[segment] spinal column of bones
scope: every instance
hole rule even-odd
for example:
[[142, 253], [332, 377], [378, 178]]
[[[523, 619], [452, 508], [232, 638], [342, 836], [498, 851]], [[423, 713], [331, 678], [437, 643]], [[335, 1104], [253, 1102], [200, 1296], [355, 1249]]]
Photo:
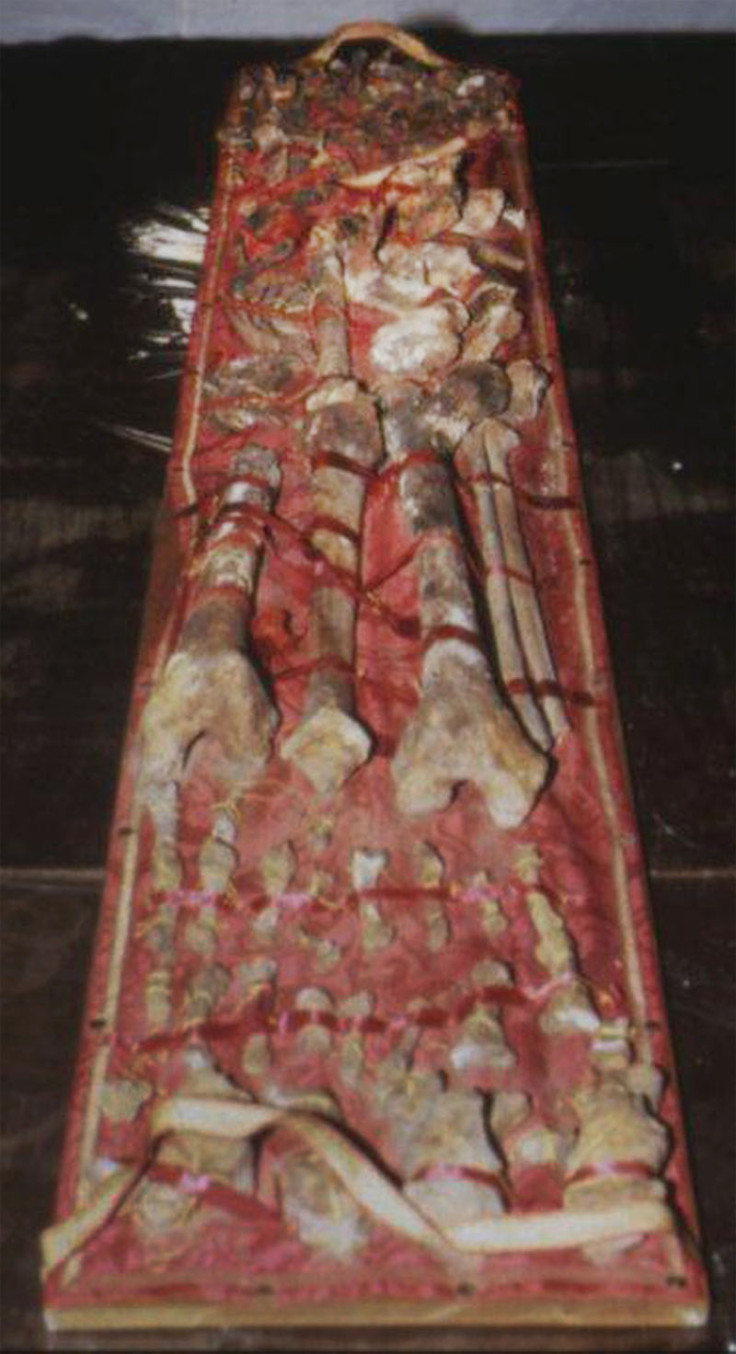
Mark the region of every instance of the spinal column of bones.
[[[504, 365], [492, 359], [500, 344], [520, 331], [522, 320], [508, 276], [523, 268], [521, 256], [492, 246], [495, 225], [515, 219], [501, 189], [471, 190], [462, 206], [459, 149], [451, 142], [446, 148], [346, 183], [352, 193], [353, 219], [321, 217], [304, 246], [300, 280], [293, 260], [290, 317], [275, 327], [251, 322], [240, 311], [235, 327], [246, 343], [247, 360], [263, 358], [264, 370], [280, 344], [295, 365], [311, 369], [305, 435], [316, 456], [311, 486], [315, 514], [310, 543], [335, 571], [355, 581], [352, 592], [326, 576], [313, 593], [309, 635], [313, 666], [302, 719], [280, 749], [322, 793], [335, 793], [371, 755], [371, 736], [356, 714], [353, 674], [356, 609], [360, 577], [360, 534], [368, 477], [392, 469], [415, 548], [423, 639], [418, 704], [401, 737], [392, 764], [398, 810], [410, 816], [443, 809], [460, 783], [476, 783], [495, 823], [510, 828], [524, 820], [549, 774], [547, 750], [566, 724], [514, 500], [508, 457], [544, 399], [547, 375], [525, 358]], [[280, 474], [276, 453], [253, 443], [235, 457], [213, 525], [201, 551], [182, 633], [144, 714], [141, 801], [151, 811], [156, 833], [154, 885], [170, 889], [182, 882], [176, 844], [179, 794], [189, 750], [203, 733], [217, 741], [223, 794], [233, 800], [263, 771], [279, 718], [248, 655], [247, 621], [253, 607], [263, 541], [262, 514], [277, 502]], [[483, 563], [485, 595], [496, 652], [495, 664], [483, 647], [452, 473], [452, 459], [475, 502], [477, 551]], [[350, 307], [355, 302], [382, 316], [370, 342], [371, 382], [357, 380], [351, 359]], [[234, 865], [232, 820], [219, 813], [201, 858], [215, 887]], [[259, 399], [276, 407], [282, 395], [261, 383]]]

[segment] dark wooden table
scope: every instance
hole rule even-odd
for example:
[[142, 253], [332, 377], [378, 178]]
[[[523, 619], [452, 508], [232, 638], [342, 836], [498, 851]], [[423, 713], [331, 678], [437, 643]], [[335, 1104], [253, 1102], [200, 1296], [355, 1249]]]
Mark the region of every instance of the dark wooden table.
[[[157, 42], [106, 44], [81, 41], [5, 50], [4, 59], [4, 662], [5, 666], [3, 940], [4, 1083], [2, 1236], [5, 1268], [3, 1349], [48, 1347], [40, 1318], [36, 1239], [49, 1217], [84, 990], [164, 458], [108, 431], [118, 422], [166, 434], [172, 426], [177, 384], [166, 358], [135, 357], [158, 318], [149, 293], [138, 285], [121, 232], [124, 221], [149, 212], [159, 198], [190, 205], [210, 198], [214, 133], [235, 69], [265, 51], [244, 44]], [[711, 1328], [687, 1337], [687, 1347], [710, 1352], [736, 1348], [733, 1315], [733, 610], [732, 606], [733, 44], [728, 38], [467, 39], [453, 32], [428, 35], [450, 55], [509, 68], [520, 77], [552, 281], [584, 471], [634, 787], [644, 841], [714, 1301]], [[409, 1332], [398, 1334], [187, 1335], [138, 1337], [139, 1348], [524, 1349], [665, 1349], [668, 1337], [658, 1334]], [[71, 1348], [131, 1348], [131, 1338], [97, 1337], [64, 1342]]]

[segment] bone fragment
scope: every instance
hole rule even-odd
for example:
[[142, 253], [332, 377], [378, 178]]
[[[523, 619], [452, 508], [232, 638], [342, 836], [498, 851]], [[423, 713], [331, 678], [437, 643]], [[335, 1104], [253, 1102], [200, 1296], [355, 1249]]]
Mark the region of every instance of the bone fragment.
[[312, 314], [317, 354], [317, 371], [320, 378], [345, 377], [350, 374], [349, 334], [345, 304], [343, 261], [336, 246], [335, 231], [329, 224], [315, 227], [311, 234], [309, 245], [313, 255], [312, 270], [314, 288]]
[[[335, 794], [349, 776], [370, 756], [371, 738], [354, 715], [354, 683], [350, 669], [354, 662], [355, 628], [355, 598], [341, 586], [330, 585], [329, 579], [313, 593], [310, 621], [310, 651], [317, 665], [309, 680], [304, 716], [282, 747], [282, 755], [296, 764], [321, 794]], [[309, 441], [316, 455], [332, 452], [353, 461], [359, 471], [372, 469], [382, 454], [382, 443], [374, 403], [350, 381], [326, 382], [317, 401], [313, 399]], [[319, 462], [312, 477], [313, 506], [317, 518], [330, 519], [312, 532], [312, 545], [326, 561], [357, 581], [359, 570], [357, 539], [361, 531], [365, 484], [362, 474]]]
[[464, 336], [463, 349], [463, 361], [486, 362], [492, 357], [500, 343], [516, 336], [522, 328], [523, 316], [514, 304], [516, 289], [502, 284], [495, 284], [474, 297], [472, 308], [473, 319]]
[[135, 1119], [142, 1106], [151, 1095], [151, 1086], [145, 1082], [128, 1078], [122, 1078], [105, 1083], [102, 1100], [103, 1113], [112, 1123], [130, 1123]]
[[558, 984], [547, 1001], [540, 1024], [545, 1032], [551, 1034], [579, 1031], [590, 1033], [597, 1031], [599, 1021], [584, 984], [579, 976], [577, 958], [573, 942], [564, 923], [545, 894], [538, 890], [530, 890], [526, 896], [526, 904], [538, 937], [534, 953], [539, 963]]
[[464, 306], [457, 300], [440, 301], [417, 308], [412, 314], [381, 326], [376, 332], [371, 344], [371, 359], [376, 369], [402, 376], [413, 376], [425, 374], [447, 366], [458, 357], [461, 345], [460, 334], [467, 324], [468, 316]]
[[535, 419], [539, 414], [549, 382], [549, 376], [545, 370], [527, 359], [520, 359], [509, 364], [507, 371], [511, 386], [511, 398], [505, 417], [515, 425]]
[[[426, 888], [438, 888], [442, 883], [445, 873], [445, 865], [441, 855], [429, 842], [420, 842], [416, 848], [414, 854], [417, 865], [417, 879], [420, 886]], [[424, 908], [424, 919], [427, 930], [427, 943], [431, 952], [439, 952], [450, 940], [450, 926], [440, 898], [428, 900]]]
[[290, 840], [273, 847], [261, 857], [260, 866], [261, 877], [265, 892], [270, 895], [279, 895], [287, 890], [294, 876], [297, 866], [297, 860], [295, 850]]
[[[485, 453], [485, 431], [489, 420], [480, 424], [466, 435], [455, 454], [459, 472], [470, 486], [478, 519], [480, 548], [485, 568], [485, 590], [502, 681], [510, 692], [510, 699], [522, 725], [536, 744], [544, 750], [551, 745], [551, 737], [546, 720], [531, 691], [525, 690], [527, 676], [523, 642], [520, 633], [520, 620], [516, 612], [499, 523], [494, 492], [484, 478], [487, 474], [487, 461]], [[510, 445], [516, 445], [516, 435], [509, 429], [503, 429]]]
[[[249, 531], [247, 541], [233, 550], [234, 524], [226, 513], [210, 533], [195, 583], [194, 593], [178, 644], [155, 686], [144, 712], [141, 728], [141, 765], [137, 794], [152, 816], [156, 838], [152, 863], [153, 889], [173, 889], [181, 886], [182, 878], [178, 847], [178, 797], [190, 749], [203, 734], [215, 739], [220, 753], [220, 774], [225, 789], [243, 791], [265, 765], [278, 717], [250, 661], [241, 650], [247, 640], [243, 613], [252, 604], [261, 549], [260, 530]], [[225, 509], [251, 504], [260, 509], [271, 507], [281, 477], [272, 452], [254, 446], [238, 457], [222, 503]], [[257, 475], [262, 485], [237, 475]], [[218, 597], [217, 590], [223, 586], [229, 590]], [[241, 597], [231, 596], [235, 588]]]
[[[377, 901], [360, 898], [358, 905], [358, 913], [362, 946], [367, 953], [372, 953], [385, 947], [393, 941], [395, 934], [395, 930], [384, 922]], [[353, 887], [358, 893], [374, 888], [389, 859], [388, 853], [380, 850], [359, 849], [352, 852], [351, 860], [351, 878]]]
[[440, 435], [442, 449], [454, 450], [461, 438], [477, 423], [490, 416], [501, 413], [506, 409], [510, 396], [510, 384], [504, 368], [500, 364], [484, 361], [478, 362], [463, 361], [444, 378], [439, 388], [429, 401], [422, 400], [420, 405], [424, 422], [435, 436]]
[[334, 1262], [348, 1260], [368, 1239], [368, 1224], [364, 1213], [339, 1182], [329, 1168], [313, 1155], [305, 1152], [299, 1152], [288, 1157], [283, 1168], [283, 1209], [286, 1218], [306, 1245], [328, 1253]]
[[270, 1042], [266, 1033], [260, 1032], [251, 1035], [246, 1039], [241, 1058], [241, 1067], [246, 1076], [261, 1077], [268, 1071], [271, 1064], [271, 1057]]
[[206, 840], [199, 855], [199, 869], [200, 879], [203, 889], [219, 894], [226, 892], [239, 859], [239, 855], [235, 845], [237, 834], [237, 823], [232, 814], [222, 809], [215, 813], [210, 835]]
[[473, 236], [486, 236], [492, 232], [500, 220], [505, 204], [505, 195], [502, 189], [495, 187], [485, 189], [477, 189], [470, 192], [460, 220], [453, 226], [456, 232]]
[[528, 740], [495, 688], [481, 644], [471, 590], [459, 549], [459, 527], [447, 469], [438, 457], [435, 464], [408, 467], [400, 477], [400, 495], [413, 535], [423, 537], [417, 555], [422, 633], [428, 640], [439, 626], [459, 627], [469, 637], [440, 637], [427, 648], [421, 666], [420, 702], [402, 735], [391, 766], [401, 812], [415, 814], [437, 812], [448, 805], [455, 787], [468, 780], [478, 785], [491, 816], [500, 827], [515, 827], [528, 815], [546, 776], [546, 759]]
[[[506, 1069], [515, 1065], [516, 1059], [505, 1038], [498, 1007], [492, 1003], [479, 1002], [461, 1024], [459, 1038], [453, 1045], [450, 1055], [450, 1063], [458, 1071], [487, 1068]], [[472, 983], [478, 988], [510, 985], [511, 977], [507, 965], [493, 960], [485, 960], [474, 967], [471, 976]]]
[[[667, 1186], [659, 1176], [669, 1151], [669, 1137], [666, 1129], [650, 1110], [643, 1096], [633, 1091], [624, 1077], [613, 1074], [600, 1077], [590, 1085], [581, 1088], [572, 1099], [578, 1118], [577, 1137], [566, 1159], [567, 1184], [563, 1195], [565, 1207], [577, 1211], [594, 1211], [623, 1203], [633, 1206], [642, 1202], [664, 1200]], [[620, 1239], [592, 1244], [584, 1248], [586, 1254], [595, 1264], [614, 1265], [620, 1253], [636, 1244], [639, 1237], [630, 1235]], [[652, 1174], [642, 1177], [636, 1167], [643, 1167]]]
[[199, 954], [206, 960], [211, 960], [215, 953], [217, 942], [217, 919], [214, 909], [207, 909], [202, 911], [187, 923], [184, 934], [184, 941], [187, 947]]
[[[532, 684], [556, 684], [556, 672], [551, 654], [534, 584], [531, 566], [518, 517], [509, 467], [509, 454], [515, 445], [514, 436], [506, 426], [493, 418], [484, 423], [481, 433], [487, 464], [493, 480], [492, 490], [504, 564], [509, 571], [508, 588], [526, 665]], [[554, 738], [561, 736], [569, 727], [562, 700], [554, 692], [544, 691], [539, 700]]]
[[[341, 1077], [346, 1084], [352, 1087], [357, 1086], [363, 1070], [364, 1062], [364, 1053], [363, 1038], [359, 1031], [350, 1031], [341, 1038], [339, 1056]], [[338, 1003], [338, 1015], [350, 1019], [358, 1019], [367, 1017], [372, 1014], [375, 1006], [375, 999], [371, 993], [366, 991], [352, 994]]]
[[145, 992], [145, 1007], [147, 1024], [151, 1032], [157, 1032], [169, 1026], [172, 1014], [172, 987], [171, 974], [168, 967], [161, 967], [153, 970], [149, 975], [146, 981]]
[[296, 854], [290, 840], [269, 849], [260, 860], [260, 873], [264, 891], [270, 900], [266, 907], [256, 913], [253, 922], [253, 932], [256, 939], [263, 944], [272, 943], [276, 936], [279, 922], [279, 907], [276, 899], [287, 890], [294, 876], [297, 866]]
[[199, 971], [190, 981], [186, 989], [184, 1013], [187, 1022], [199, 1023], [207, 1019], [219, 1001], [228, 991], [230, 984], [230, 975], [227, 969], [218, 964], [210, 964]]
[[[298, 1046], [303, 1053], [311, 1055], [321, 1055], [329, 1052], [333, 1037], [332, 1030], [321, 1025], [306, 1025], [298, 1034]], [[297, 994], [294, 1003], [296, 1010], [300, 1011], [333, 1013], [334, 1007], [334, 1000], [325, 989], [314, 987], [302, 988]]]
[[462, 1167], [494, 1174], [501, 1170], [500, 1160], [492, 1145], [481, 1096], [473, 1091], [444, 1089], [441, 1076], [430, 1072], [412, 1072], [396, 1057], [389, 1068], [379, 1069], [379, 1076], [388, 1074], [382, 1100], [393, 1155], [405, 1182], [404, 1193], [428, 1216], [442, 1226], [477, 1220], [504, 1212], [502, 1194], [491, 1178], [487, 1183], [462, 1177]]
[[604, 1074], [627, 1071], [631, 1060], [630, 1025], [626, 1017], [619, 1017], [606, 1021], [601, 1021], [591, 1041], [591, 1058], [598, 1071]]

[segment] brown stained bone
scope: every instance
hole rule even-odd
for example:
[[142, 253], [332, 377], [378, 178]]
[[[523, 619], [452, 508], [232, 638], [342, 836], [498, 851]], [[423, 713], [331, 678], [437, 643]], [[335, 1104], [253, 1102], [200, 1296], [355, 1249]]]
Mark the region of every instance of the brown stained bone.
[[502, 283], [496, 283], [475, 294], [471, 308], [472, 321], [464, 336], [463, 359], [467, 361], [484, 362], [491, 358], [500, 344], [516, 336], [522, 328], [523, 316], [515, 305], [517, 289]]
[[438, 627], [459, 627], [464, 636], [437, 639], [427, 648], [422, 662], [419, 704], [402, 735], [391, 765], [400, 811], [409, 814], [436, 812], [447, 806], [457, 785], [470, 781], [480, 789], [492, 818], [500, 827], [516, 827], [529, 813], [547, 775], [547, 760], [529, 741], [496, 689], [481, 645], [473, 599], [459, 547], [459, 527], [448, 471], [439, 457], [435, 464], [409, 466], [400, 477], [400, 496], [413, 534], [421, 538], [417, 556], [422, 634], [429, 640]]
[[550, 379], [546, 371], [541, 367], [527, 359], [519, 359], [509, 364], [507, 371], [511, 386], [511, 398], [504, 418], [515, 425], [534, 420], [539, 414]]
[[[219, 774], [225, 793], [239, 795], [266, 764], [278, 716], [244, 650], [247, 638], [244, 618], [253, 601], [262, 546], [256, 531], [246, 544], [239, 542], [227, 511], [210, 533], [195, 578], [193, 595], [178, 643], [151, 694], [143, 716], [141, 730], [141, 767], [137, 794], [150, 813], [156, 834], [152, 866], [153, 888], [165, 890], [180, 887], [182, 878], [178, 847], [178, 798], [190, 750], [203, 735], [216, 741], [220, 758]], [[225, 509], [251, 505], [262, 510], [272, 506], [281, 476], [273, 453], [255, 445], [238, 456], [222, 503]], [[224, 839], [219, 855], [220, 869], [229, 860], [232, 843]], [[214, 864], [212, 839], [205, 847], [205, 869]], [[263, 487], [237, 474], [263, 479]], [[228, 589], [218, 597], [217, 588]]]
[[488, 419], [479, 431], [492, 484], [495, 515], [499, 530], [504, 565], [509, 570], [508, 589], [526, 666], [532, 684], [543, 688], [539, 701], [554, 739], [564, 734], [569, 726], [562, 699], [553, 691], [545, 690], [545, 684], [555, 687], [557, 676], [540, 608], [531, 565], [519, 522], [509, 464], [510, 453], [518, 443], [517, 435], [498, 419]]
[[[295, 763], [321, 794], [334, 794], [371, 753], [371, 738], [354, 715], [354, 695], [355, 597], [342, 586], [330, 585], [328, 572], [324, 583], [314, 590], [310, 616], [310, 655], [317, 665], [309, 680], [304, 716], [282, 747], [282, 755]], [[364, 471], [370, 471], [382, 456], [382, 443], [374, 403], [352, 381], [335, 379], [325, 382], [308, 402], [312, 417], [308, 438], [313, 455], [334, 453], [355, 463], [358, 473], [317, 461], [312, 480], [312, 501], [316, 518], [325, 521], [310, 535], [314, 548], [327, 562], [359, 583], [359, 554], [356, 542], [360, 535], [365, 494]]]

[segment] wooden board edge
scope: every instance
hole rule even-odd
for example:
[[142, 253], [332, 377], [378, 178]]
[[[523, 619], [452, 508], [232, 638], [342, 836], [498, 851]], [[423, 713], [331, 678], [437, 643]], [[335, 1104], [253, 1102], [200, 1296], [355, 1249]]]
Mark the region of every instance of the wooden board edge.
[[46, 1308], [44, 1315], [49, 1331], [125, 1330], [242, 1327], [382, 1327], [407, 1325], [450, 1326], [590, 1326], [629, 1328], [692, 1328], [705, 1326], [709, 1313], [707, 1301], [692, 1299], [686, 1301], [633, 1299], [619, 1301], [595, 1299], [567, 1300], [551, 1297], [504, 1299], [496, 1303], [367, 1301], [351, 1303], [298, 1303], [286, 1305], [271, 1299], [259, 1299], [247, 1304], [188, 1303], [56, 1308]]

